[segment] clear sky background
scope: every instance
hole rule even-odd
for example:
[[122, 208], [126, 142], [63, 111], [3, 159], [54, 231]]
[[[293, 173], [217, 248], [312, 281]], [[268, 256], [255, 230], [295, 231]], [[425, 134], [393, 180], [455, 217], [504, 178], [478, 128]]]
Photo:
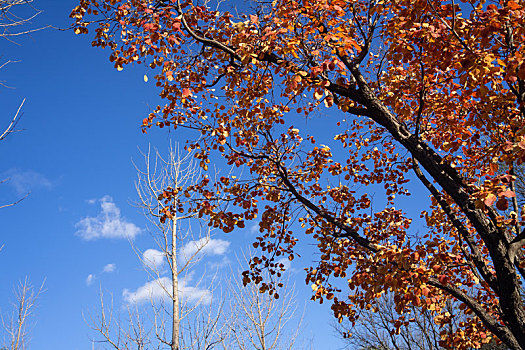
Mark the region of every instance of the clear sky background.
[[[182, 140], [185, 135], [154, 129], [144, 135], [140, 129], [141, 120], [159, 103], [158, 91], [151, 82], [144, 82], [145, 67], [128, 67], [118, 73], [108, 59], [108, 53], [90, 46], [90, 36], [76, 36], [70, 31], [47, 29], [16, 39], [16, 43], [0, 41], [0, 61], [17, 60], [0, 70], [0, 81], [13, 88], [0, 88], [0, 128], [4, 129], [24, 98], [23, 116], [18, 126], [21, 131], [0, 142], [0, 178], [10, 178], [9, 182], [0, 185], [0, 205], [15, 201], [30, 192], [29, 196], [17, 205], [0, 210], [0, 242], [4, 247], [0, 254], [0, 311], [8, 312], [14, 286], [27, 275], [35, 286], [45, 281], [45, 291], [38, 300], [30, 348], [35, 350], [54, 349], [75, 350], [92, 349], [91, 339], [96, 336], [82, 316], [97, 309], [99, 288], [113, 293], [115, 305], [124, 305], [128, 297], [149, 281], [125, 236], [134, 234], [136, 247], [144, 251], [154, 247], [146, 228], [146, 221], [139, 210], [129, 203], [137, 199], [134, 186], [136, 172], [131, 160], [141, 160], [138, 148], [147, 149], [148, 144], [165, 150], [169, 140]], [[305, 307], [302, 337], [308, 342], [311, 338], [314, 349], [338, 349], [342, 347], [331, 325], [333, 321], [328, 304], [321, 305], [308, 301], [311, 290], [304, 282], [303, 264], [316, 259], [306, 249], [303, 253], [303, 260], [293, 261], [289, 278], [296, 284], [299, 315]], [[252, 244], [255, 235], [253, 222], [246, 229], [227, 234], [214, 232], [219, 248], [203, 258], [202, 266], [214, 266], [225, 261], [235, 261], [235, 254]], [[47, 25], [65, 29], [70, 23], [68, 14], [78, 3], [74, 0], [38, 0], [33, 4], [43, 12], [31, 23], [34, 28]]]

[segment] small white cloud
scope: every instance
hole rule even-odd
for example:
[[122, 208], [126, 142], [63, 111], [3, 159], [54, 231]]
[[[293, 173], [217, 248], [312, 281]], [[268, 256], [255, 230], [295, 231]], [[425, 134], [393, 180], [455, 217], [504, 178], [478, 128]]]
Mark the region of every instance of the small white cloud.
[[48, 189], [52, 187], [52, 182], [43, 175], [32, 170], [22, 171], [18, 169], [11, 169], [1, 174], [0, 180], [7, 180], [6, 184], [7, 183], [11, 185], [14, 189], [18, 195], [25, 194], [35, 189], [40, 188], [44, 188]]
[[121, 217], [120, 210], [115, 204], [110, 196], [106, 195], [100, 199], [101, 211], [96, 217], [87, 217], [80, 220], [75, 226], [77, 229], [76, 234], [86, 240], [92, 240], [100, 238], [125, 238], [132, 239], [141, 232], [140, 228], [134, 224], [126, 221], [125, 219]]
[[94, 281], [96, 277], [94, 274], [89, 274], [87, 277], [85, 282], [87, 286], [91, 286]]
[[183, 246], [180, 251], [181, 254], [184, 259], [188, 259], [198, 252], [202, 254], [209, 255], [221, 255], [225, 254], [229, 247], [231, 243], [229, 241], [218, 239], [211, 239], [208, 237], [203, 237], [202, 239], [190, 241]]
[[[126, 289], [123, 290], [123, 297], [125, 302], [129, 304], [138, 304], [151, 301], [169, 300], [171, 297], [172, 284], [170, 278], [166, 277], [161, 277], [155, 280], [147, 282], [142, 286], [133, 291]], [[187, 283], [191, 281], [191, 278], [183, 278], [179, 280], [179, 290], [180, 296], [183, 302], [188, 302], [194, 304], [210, 304], [213, 296], [209, 290], [200, 288], [197, 286], [191, 286]]]
[[143, 263], [148, 267], [152, 269], [157, 270], [162, 266], [164, 262], [165, 256], [164, 252], [154, 249], [149, 249], [143, 252]]
[[90, 199], [86, 200], [87, 203], [91, 205], [94, 205], [95, 204], [97, 200], [95, 199]]
[[103, 269], [103, 272], [107, 273], [111, 273], [115, 271], [116, 267], [116, 265], [111, 263], [106, 265], [105, 265]]

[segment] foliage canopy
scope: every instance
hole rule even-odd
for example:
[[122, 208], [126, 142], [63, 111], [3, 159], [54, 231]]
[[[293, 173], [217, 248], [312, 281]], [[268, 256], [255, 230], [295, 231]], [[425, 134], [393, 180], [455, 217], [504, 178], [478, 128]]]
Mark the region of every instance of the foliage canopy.
[[[462, 350], [489, 342], [493, 335], [512, 349], [525, 349], [525, 314], [522, 281], [525, 272], [522, 248], [525, 242], [524, 214], [515, 197], [515, 167], [525, 162], [525, 49], [525, 1], [514, 1], [364, 0], [278, 0], [254, 3], [255, 7], [240, 15], [222, 9], [226, 4], [183, 0], [81, 0], [70, 16], [75, 19], [75, 33], [87, 33], [90, 23], [96, 27], [93, 45], [111, 49], [110, 59], [118, 70], [131, 63], [144, 64], [154, 69], [156, 82], [166, 103], [156, 108], [143, 122], [144, 130], [152, 126], [195, 129], [202, 133], [198, 141], [188, 143], [205, 169], [215, 151], [233, 165], [248, 169], [242, 178], [222, 177], [215, 183], [207, 178], [189, 190], [202, 194], [189, 208], [173, 207], [165, 212], [167, 218], [174, 211], [192, 210], [210, 218], [210, 225], [229, 232], [256, 217], [260, 219], [260, 235], [254, 245], [261, 250], [261, 257], [254, 257], [244, 279], [259, 282], [261, 291], [272, 290], [271, 281], [261, 281], [261, 268], [280, 269], [276, 256], [294, 258], [296, 242], [306, 233], [316, 239], [321, 260], [307, 271], [306, 282], [312, 284], [314, 300], [329, 300], [336, 318], [355, 320], [357, 308], [372, 308], [377, 297], [386, 291], [393, 293], [397, 312], [416, 306], [433, 313], [435, 322], [442, 327], [441, 345]], [[426, 221], [425, 233], [415, 234], [410, 215], [395, 206], [397, 199], [423, 187], [431, 197], [431, 205], [419, 213]], [[445, 331], [453, 316], [446, 311], [446, 301], [452, 298], [459, 301], [466, 316], [453, 333]], [[302, 131], [295, 126], [321, 109], [326, 111], [326, 129]], [[162, 197], [166, 202], [177, 196], [178, 188], [167, 188]], [[362, 187], [371, 185], [376, 194], [374, 203]], [[295, 220], [303, 226], [303, 233], [290, 227]], [[342, 279], [349, 288], [338, 288], [336, 280]], [[234, 204], [225, 210], [224, 202]]]

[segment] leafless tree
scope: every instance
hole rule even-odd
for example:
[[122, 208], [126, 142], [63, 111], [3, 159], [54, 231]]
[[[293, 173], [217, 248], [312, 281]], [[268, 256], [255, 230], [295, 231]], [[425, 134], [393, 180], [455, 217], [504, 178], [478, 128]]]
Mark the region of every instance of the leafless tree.
[[[209, 290], [198, 300], [191, 303], [181, 293], [191, 268], [199, 261], [201, 251], [211, 239], [209, 229], [195, 231], [195, 226], [200, 227], [199, 223], [195, 224], [194, 215], [172, 215], [166, 220], [164, 214], [171, 208], [175, 208], [195, 199], [181, 195], [168, 202], [162, 200], [161, 193], [168, 188], [178, 191], [196, 182], [200, 176], [199, 168], [193, 161], [193, 155], [188, 153], [184, 155], [176, 149], [170, 149], [167, 157], [162, 157], [157, 150], [152, 153], [150, 148], [147, 153], [142, 154], [145, 162], [144, 170], [137, 166], [138, 177], [136, 187], [139, 198], [138, 205], [153, 226], [152, 235], [158, 248], [152, 256], [133, 247], [155, 287], [161, 290], [164, 298], [152, 299], [148, 306], [150, 313], [136, 309], [128, 310], [127, 329], [120, 320], [115, 321], [111, 312], [105, 309], [102, 297], [101, 313], [92, 327], [101, 334], [104, 342], [116, 349], [145, 348], [168, 348], [172, 350], [187, 349], [210, 349], [223, 340], [219, 327], [220, 306], [205, 305], [211, 300], [213, 290]], [[159, 255], [167, 267], [167, 277], [158, 260]], [[191, 243], [191, 249], [180, 249], [187, 243]], [[152, 315], [148, 320], [140, 319], [146, 314]], [[196, 285], [201, 285], [202, 279]]]
[[[451, 322], [444, 329], [437, 326], [434, 319], [438, 314], [431, 311], [414, 307], [403, 311], [403, 316], [397, 313], [392, 295], [386, 293], [377, 299], [376, 304], [366, 309], [361, 310], [357, 323], [353, 325], [347, 322], [335, 326], [336, 330], [344, 341], [347, 349], [362, 350], [441, 350], [445, 349], [439, 344], [443, 334], [447, 333], [453, 334], [458, 328], [458, 323], [465, 320], [465, 316], [457, 302], [449, 300], [440, 314], [451, 318]], [[493, 343], [481, 345], [481, 350], [506, 350], [506, 346]], [[403, 319], [396, 327], [396, 322]]]
[[92, 328], [98, 332], [102, 336], [102, 340], [96, 342], [107, 343], [111, 348], [123, 350], [128, 350], [135, 349], [139, 350], [144, 349], [146, 345], [149, 345], [149, 339], [151, 330], [145, 327], [145, 321], [141, 311], [136, 305], [132, 306], [128, 305], [126, 314], [123, 322], [121, 313], [118, 313], [116, 318], [113, 312], [113, 300], [111, 296], [109, 306], [104, 305], [106, 300], [101, 288], [100, 297], [100, 312], [97, 319], [91, 319], [92, 324]]
[[43, 291], [43, 283], [37, 290], [31, 283], [27, 277], [23, 282], [21, 280], [14, 293], [15, 299], [12, 305], [12, 311], [7, 314], [2, 314], [1, 318], [3, 330], [3, 344], [2, 349], [9, 350], [23, 350], [27, 348], [30, 338], [30, 333], [33, 323], [33, 313], [36, 306], [36, 302]]
[[[294, 348], [299, 330], [301, 321], [296, 322], [296, 306], [294, 294], [288, 283], [278, 283], [281, 287], [275, 295], [261, 294], [257, 285], [244, 286], [238, 278], [233, 277], [223, 295], [213, 288], [207, 287], [214, 296], [212, 303], [205, 303], [211, 298], [211, 294], [205, 295], [195, 303], [189, 303], [182, 292], [187, 275], [200, 260], [201, 252], [211, 240], [209, 230], [195, 230], [199, 222], [193, 215], [183, 215], [168, 209], [182, 206], [195, 198], [184, 196], [182, 189], [195, 183], [201, 175], [192, 154], [183, 155], [177, 149], [170, 149], [167, 157], [162, 157], [158, 151], [149, 151], [143, 154], [145, 168], [136, 167], [138, 174], [136, 187], [139, 198], [138, 204], [153, 227], [153, 237], [157, 246], [158, 255], [149, 255], [132, 245], [153, 284], [161, 290], [165, 298], [157, 299], [153, 296], [145, 307], [129, 306], [127, 315], [113, 315], [113, 306], [106, 307], [103, 295], [101, 299], [101, 311], [97, 317], [91, 319], [92, 326], [102, 337], [101, 341], [115, 349], [165, 349], [175, 350], [246, 349], [274, 350]], [[161, 194], [168, 188], [179, 194], [169, 202], [163, 200]], [[167, 275], [156, 259], [160, 256], [167, 267]], [[218, 285], [216, 273], [211, 284]], [[167, 211], [172, 215], [166, 219]], [[189, 245], [191, 249], [180, 249]]]
[[259, 286], [253, 283], [243, 286], [243, 282], [234, 276], [240, 276], [240, 272], [232, 274], [229, 291], [230, 297], [228, 327], [228, 340], [224, 349], [233, 349], [246, 350], [250, 349], [263, 350], [280, 350], [306, 347], [297, 345], [298, 336], [301, 329], [302, 317], [298, 316], [296, 298], [293, 287], [285, 277], [274, 277], [280, 280], [275, 282], [278, 287], [273, 296], [261, 290]]

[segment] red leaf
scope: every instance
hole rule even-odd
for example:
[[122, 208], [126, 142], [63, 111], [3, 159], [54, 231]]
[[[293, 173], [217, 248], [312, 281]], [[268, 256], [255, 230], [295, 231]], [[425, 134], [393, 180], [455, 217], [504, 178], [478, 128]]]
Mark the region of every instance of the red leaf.
[[505, 190], [507, 191], [500, 192], [499, 195], [501, 197], [503, 197], [512, 198], [516, 196], [514, 192], [510, 190]]
[[496, 206], [499, 210], [504, 210], [508, 209], [508, 202], [506, 198], [501, 198], [497, 201]]

